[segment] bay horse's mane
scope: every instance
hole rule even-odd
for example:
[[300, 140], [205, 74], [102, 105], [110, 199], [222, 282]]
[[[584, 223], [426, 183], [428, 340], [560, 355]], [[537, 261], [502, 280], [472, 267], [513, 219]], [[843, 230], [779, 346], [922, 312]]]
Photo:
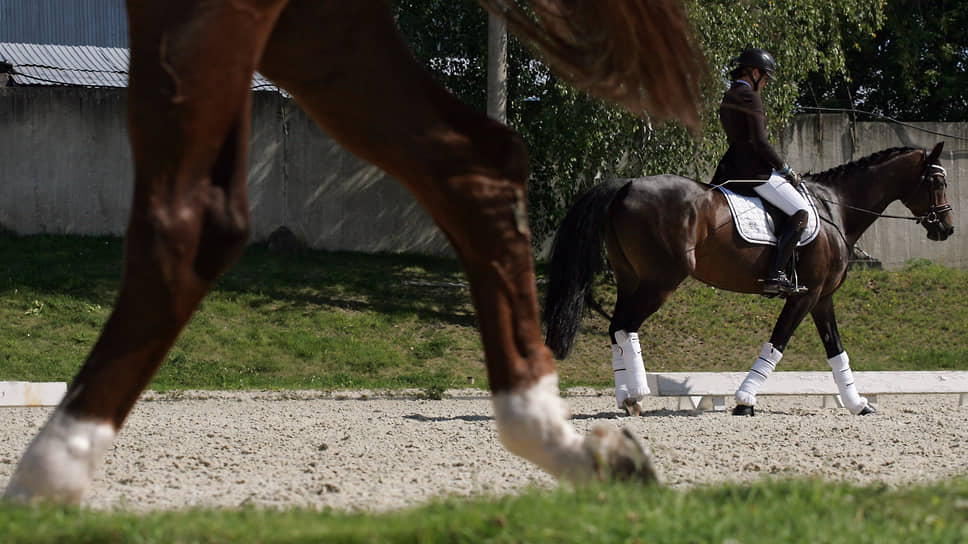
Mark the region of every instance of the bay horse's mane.
[[820, 182], [834, 179], [845, 175], [859, 169], [882, 163], [903, 154], [914, 151], [919, 150], [919, 148], [908, 146], [890, 148], [880, 151], [851, 162], [817, 173], [808, 173], [804, 175], [814, 181]]

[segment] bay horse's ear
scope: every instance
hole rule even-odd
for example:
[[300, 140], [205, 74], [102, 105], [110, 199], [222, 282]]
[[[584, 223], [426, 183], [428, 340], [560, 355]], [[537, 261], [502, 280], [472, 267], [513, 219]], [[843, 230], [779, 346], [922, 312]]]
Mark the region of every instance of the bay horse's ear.
[[927, 160], [928, 164], [932, 164], [937, 163], [939, 157], [942, 151], [944, 144], [943, 140], [942, 142], [937, 143], [928, 155]]

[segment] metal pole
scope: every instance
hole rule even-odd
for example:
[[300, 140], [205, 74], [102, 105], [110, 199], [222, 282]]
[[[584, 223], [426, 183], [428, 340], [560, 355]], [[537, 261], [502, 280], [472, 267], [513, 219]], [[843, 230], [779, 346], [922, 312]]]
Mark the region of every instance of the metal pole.
[[489, 14], [488, 19], [487, 95], [487, 116], [502, 123], [506, 123], [507, 83], [507, 32], [504, 24], [494, 14]]

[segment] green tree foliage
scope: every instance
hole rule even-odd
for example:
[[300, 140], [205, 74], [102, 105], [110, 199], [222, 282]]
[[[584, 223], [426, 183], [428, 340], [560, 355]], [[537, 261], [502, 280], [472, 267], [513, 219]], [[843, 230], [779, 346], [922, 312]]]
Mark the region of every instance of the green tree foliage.
[[827, 74], [812, 74], [801, 88], [800, 105], [855, 109], [910, 121], [968, 121], [968, 3], [963, 0], [890, 0], [885, 9], [885, 20], [882, 28], [874, 32], [864, 28], [851, 28], [844, 34], [845, 70]]
[[[509, 40], [508, 124], [523, 135], [531, 154], [532, 177], [529, 192], [532, 226], [539, 244], [553, 232], [569, 205], [579, 193], [604, 178], [673, 173], [706, 180], [725, 148], [725, 139], [718, 122], [718, 104], [727, 85], [728, 62], [745, 47], [756, 46], [772, 51], [778, 63], [778, 80], [764, 91], [764, 100], [770, 116], [770, 128], [775, 134], [788, 124], [796, 108], [801, 85], [812, 72], [829, 78], [844, 72], [845, 61], [843, 45], [847, 36], [875, 32], [882, 20], [883, 0], [687, 0], [688, 11], [710, 68], [710, 79], [704, 83], [703, 136], [693, 138], [677, 122], [655, 126], [618, 108], [589, 97], [566, 86], [514, 39]], [[486, 101], [486, 38], [487, 14], [472, 0], [397, 0], [394, 5], [398, 24], [419, 61], [433, 70], [441, 81], [467, 103], [484, 112]]]
[[396, 0], [393, 7], [397, 24], [416, 58], [434, 73], [438, 80], [470, 106], [481, 112], [486, 111], [487, 41], [487, 13], [473, 0]]

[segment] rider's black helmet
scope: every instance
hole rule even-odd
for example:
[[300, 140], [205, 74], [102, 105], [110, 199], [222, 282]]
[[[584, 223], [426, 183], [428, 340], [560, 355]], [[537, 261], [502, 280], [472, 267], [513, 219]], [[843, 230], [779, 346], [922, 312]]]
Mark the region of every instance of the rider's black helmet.
[[756, 48], [747, 48], [740, 55], [732, 60], [732, 63], [738, 67], [750, 67], [759, 69], [766, 74], [768, 79], [773, 80], [776, 68], [776, 64], [772, 55], [768, 52], [762, 49]]

